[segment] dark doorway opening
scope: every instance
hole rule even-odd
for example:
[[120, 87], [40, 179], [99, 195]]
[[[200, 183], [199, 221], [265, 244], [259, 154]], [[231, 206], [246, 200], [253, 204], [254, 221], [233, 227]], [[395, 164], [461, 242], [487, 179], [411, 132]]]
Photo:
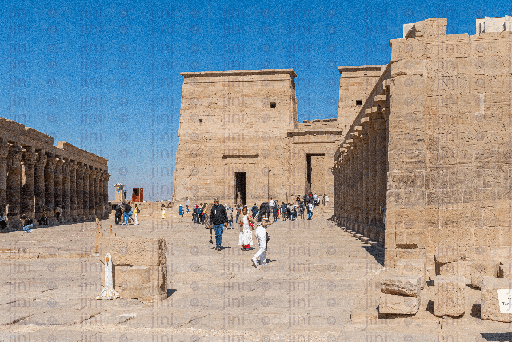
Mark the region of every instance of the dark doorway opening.
[[235, 205], [246, 205], [246, 172], [235, 172]]
[[[312, 175], [314, 171], [312, 159], [312, 157], [326, 156], [325, 155], [324, 153], [314, 153], [310, 154], [306, 154], [306, 181], [305, 194], [307, 195], [314, 190], [312, 188], [313, 186], [313, 179]], [[315, 167], [318, 168], [319, 167], [318, 162], [316, 159], [315, 163]], [[315, 184], [316, 188], [320, 184]], [[318, 172], [318, 170], [315, 171], [316, 172]], [[318, 178], [317, 181], [318, 183]]]

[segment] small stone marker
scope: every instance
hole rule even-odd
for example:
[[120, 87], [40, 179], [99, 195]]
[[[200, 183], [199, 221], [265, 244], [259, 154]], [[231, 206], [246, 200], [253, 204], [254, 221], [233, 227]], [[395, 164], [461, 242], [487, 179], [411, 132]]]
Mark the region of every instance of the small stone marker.
[[105, 285], [97, 299], [114, 299], [119, 297], [119, 294], [114, 290], [113, 285], [113, 284], [112, 262], [110, 253], [107, 253], [105, 257]]
[[95, 243], [95, 248], [94, 253], [97, 254], [99, 253], [99, 246], [101, 238], [103, 238], [103, 234], [100, 232], [99, 225], [99, 220], [100, 219], [96, 218], [96, 223], [97, 229]]

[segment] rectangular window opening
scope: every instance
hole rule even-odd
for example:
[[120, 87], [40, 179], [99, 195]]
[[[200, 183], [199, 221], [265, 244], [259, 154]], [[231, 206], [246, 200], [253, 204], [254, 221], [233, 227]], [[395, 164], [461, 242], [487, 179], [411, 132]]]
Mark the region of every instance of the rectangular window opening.
[[362, 106], [362, 100], [356, 100], [356, 106]]
[[199, 119], [199, 122], [202, 123], [202, 119]]
[[270, 102], [270, 108], [276, 108], [276, 102]]

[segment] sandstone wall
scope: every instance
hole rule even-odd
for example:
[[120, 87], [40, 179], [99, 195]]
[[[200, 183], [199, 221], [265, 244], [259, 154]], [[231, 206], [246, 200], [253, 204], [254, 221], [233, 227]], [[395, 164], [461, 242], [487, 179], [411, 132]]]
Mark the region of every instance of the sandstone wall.
[[[303, 195], [306, 188], [306, 153], [326, 153], [328, 144], [332, 152], [338, 129], [336, 121], [331, 119], [302, 123], [298, 122], [294, 79], [296, 75], [292, 69], [280, 70], [232, 71], [220, 72], [182, 73], [184, 77], [178, 148], [176, 163], [173, 199], [174, 204], [184, 203], [187, 195], [193, 203], [209, 201], [218, 196], [222, 203], [233, 205], [235, 201], [235, 172], [246, 172], [246, 204], [266, 202], [269, 197], [281, 201], [292, 201], [298, 194]], [[332, 153], [316, 165], [320, 168], [314, 172], [326, 173], [326, 169], [332, 167]], [[332, 192], [332, 176], [327, 187]], [[322, 182], [321, 177], [317, 175], [317, 181]]]
[[410, 39], [392, 39], [390, 100], [388, 160], [389, 168], [386, 232], [386, 266], [393, 266], [398, 257], [399, 245], [417, 246], [418, 254], [426, 255], [428, 263], [432, 264], [434, 254], [464, 254], [467, 260], [478, 260], [486, 257], [485, 251], [511, 245], [510, 223], [511, 209], [511, 184], [510, 179], [512, 147], [511, 142], [511, 56], [512, 36], [511, 32], [489, 33], [472, 36], [466, 34], [446, 35], [446, 19], [429, 19], [415, 24], [415, 33]]

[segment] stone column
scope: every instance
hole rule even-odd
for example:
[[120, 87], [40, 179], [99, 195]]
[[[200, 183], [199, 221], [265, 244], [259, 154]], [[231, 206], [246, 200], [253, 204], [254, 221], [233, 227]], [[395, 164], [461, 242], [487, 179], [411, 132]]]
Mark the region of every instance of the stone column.
[[47, 160], [46, 154], [44, 150], [37, 150], [37, 158], [35, 163], [34, 174], [34, 186], [35, 208], [35, 215], [36, 221], [40, 219], [45, 208], [45, 167]]
[[34, 212], [34, 164], [35, 164], [37, 155], [36, 154], [33, 147], [26, 147], [22, 152], [21, 170], [22, 172], [21, 197], [21, 214], [25, 214], [29, 218], [35, 219]]
[[383, 113], [379, 113], [376, 119], [376, 148], [378, 152], [376, 158], [376, 162], [377, 172], [375, 186], [376, 184], [376, 190], [375, 197], [377, 201], [376, 205], [377, 221], [379, 227], [381, 227], [383, 223], [382, 224], [383, 215], [381, 211], [382, 205], [385, 205], [382, 194], [384, 185], [386, 156], [384, 154], [386, 146], [385, 147], [386, 141], [385, 133], [386, 129], [386, 123], [382, 114]]
[[62, 190], [63, 190], [62, 185], [62, 173], [63, 159], [60, 157], [56, 158], [56, 159], [54, 175], [54, 206], [63, 209], [62, 196], [63, 195]]
[[70, 160], [68, 165], [69, 183], [70, 210], [70, 216], [73, 222], [76, 222], [77, 214], [77, 203], [76, 192], [77, 186], [76, 188], [77, 183], [76, 174], [77, 166], [76, 161], [72, 160]]
[[364, 148], [362, 138], [360, 134], [355, 138], [357, 148], [356, 155], [356, 182], [357, 186], [355, 194], [356, 194], [356, 203], [357, 207], [356, 220], [357, 231], [362, 234], [363, 230], [362, 228], [363, 216], [363, 169], [363, 156]]
[[21, 202], [21, 167], [22, 151], [21, 146], [16, 145], [12, 145], [9, 150], [7, 158], [8, 159], [7, 176], [7, 189], [6, 193], [7, 201], [7, 207], [6, 212], [10, 226], [18, 228], [20, 224], [19, 220], [20, 216]]
[[70, 173], [69, 175], [70, 168], [69, 159], [64, 159], [62, 167], [62, 205], [64, 220], [66, 222], [70, 222], [71, 217], [70, 198]]
[[7, 199], [6, 195], [7, 189], [7, 163], [8, 159], [7, 158], [9, 151], [9, 146], [6, 140], [0, 139], [0, 214], [5, 214], [6, 212]]
[[96, 168], [95, 170], [94, 187], [95, 196], [94, 198], [95, 216], [99, 218], [102, 218], [102, 213], [103, 211], [101, 206], [102, 202], [102, 196], [100, 184], [101, 184], [101, 179], [102, 175], [100, 170]]
[[362, 134], [362, 143], [363, 147], [362, 164], [362, 178], [363, 182], [362, 187], [362, 219], [363, 229], [365, 236], [369, 237], [368, 220], [368, 189], [369, 185], [368, 180], [368, 158], [369, 150], [368, 152], [369, 144], [368, 122], [369, 121], [365, 120], [362, 125], [363, 129]]
[[89, 201], [89, 187], [90, 173], [89, 166], [84, 164], [83, 169], [83, 196], [82, 205], [84, 220], [89, 220], [90, 218]]
[[47, 153], [47, 160], [44, 173], [45, 187], [45, 209], [49, 219], [54, 217], [55, 204], [54, 197], [54, 178], [56, 161], [54, 153]]
[[76, 215], [79, 221], [84, 220], [84, 203], [83, 205], [84, 197], [84, 166], [81, 162], [77, 163], [76, 174]]
[[104, 171], [103, 190], [104, 195], [103, 200], [103, 205], [105, 214], [104, 214], [107, 219], [111, 211], [109, 204], [108, 189], [108, 183], [110, 176], [110, 175], [107, 170]]
[[348, 228], [353, 230], [354, 224], [353, 226], [354, 218], [354, 188], [355, 190], [354, 183], [354, 165], [353, 161], [354, 157], [354, 148], [349, 146], [348, 157], [348, 183], [349, 187], [348, 200], [349, 201], [348, 206]]
[[90, 210], [91, 214], [95, 219], [97, 216], [96, 208], [97, 198], [97, 194], [96, 189], [97, 191], [96, 183], [97, 173], [96, 168], [92, 167], [90, 169], [90, 175], [91, 173], [90, 180]]
[[376, 141], [375, 120], [374, 116], [370, 114], [368, 125], [368, 133], [369, 137], [368, 142], [368, 181], [369, 187], [367, 191], [368, 195], [368, 212], [369, 224], [371, 232], [370, 235], [373, 236], [375, 232], [376, 213], [375, 209], [376, 205], [375, 190], [376, 192], [376, 152], [377, 154], [376, 145]]

